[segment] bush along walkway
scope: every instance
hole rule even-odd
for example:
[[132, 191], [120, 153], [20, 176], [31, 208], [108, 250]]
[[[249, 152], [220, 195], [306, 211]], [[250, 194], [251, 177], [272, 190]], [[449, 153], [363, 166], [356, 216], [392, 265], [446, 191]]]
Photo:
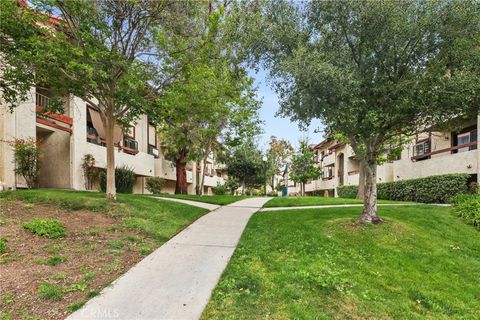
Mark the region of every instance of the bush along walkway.
[[82, 308], [66, 319], [80, 319], [198, 319], [207, 303], [211, 294], [228, 262], [251, 215], [260, 208], [270, 198], [248, 198], [220, 208], [202, 217], [166, 243], [143, 260], [104, 290], [101, 295], [91, 300]]

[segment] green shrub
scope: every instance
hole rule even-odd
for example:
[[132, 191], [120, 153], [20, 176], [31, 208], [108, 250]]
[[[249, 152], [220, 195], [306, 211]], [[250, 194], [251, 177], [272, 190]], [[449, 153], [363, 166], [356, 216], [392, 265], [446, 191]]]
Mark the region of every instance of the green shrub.
[[14, 153], [15, 168], [14, 170], [16, 174], [23, 176], [29, 189], [37, 187], [38, 178], [38, 174], [40, 169], [40, 149], [38, 141], [34, 139], [16, 139], [13, 145]]
[[480, 230], [480, 195], [458, 195], [452, 199], [453, 211], [460, 217], [469, 224], [471, 224]]
[[148, 177], [146, 181], [146, 188], [153, 194], [159, 194], [162, 192], [161, 191], [165, 185], [166, 181], [165, 179], [158, 177]]
[[[378, 199], [388, 200], [411, 201], [425, 203], [448, 203], [454, 196], [468, 192], [468, 184], [469, 174], [448, 174], [446, 175], [438, 175], [422, 178], [382, 183], [377, 183], [377, 195]], [[356, 194], [358, 190], [358, 186], [341, 186], [336, 189], [340, 197], [349, 198], [355, 198]]]
[[217, 182], [217, 185], [214, 187], [212, 187], [212, 190], [215, 195], [225, 195], [227, 192], [228, 191], [226, 186], [221, 184]]
[[38, 235], [53, 239], [54, 238], [59, 238], [65, 236], [65, 228], [62, 223], [56, 220], [51, 220], [35, 219], [28, 223], [24, 223], [23, 226], [26, 229]]
[[38, 294], [42, 299], [49, 300], [53, 300], [58, 301], [62, 299], [64, 295], [63, 289], [62, 287], [58, 285], [45, 282], [39, 286], [38, 290]]
[[0, 254], [6, 253], [8, 250], [8, 249], [6, 242], [8, 241], [4, 238], [0, 238]]
[[[133, 193], [133, 186], [135, 182], [135, 174], [133, 170], [126, 166], [115, 169], [115, 182], [116, 192], [121, 193]], [[106, 170], [102, 170], [99, 175], [100, 186], [101, 192], [106, 192], [106, 181], [107, 179]]]
[[344, 198], [349, 198], [353, 199], [357, 197], [356, 196], [358, 191], [358, 186], [356, 185], [349, 185], [347, 186], [341, 186], [337, 187], [337, 192], [339, 197]]

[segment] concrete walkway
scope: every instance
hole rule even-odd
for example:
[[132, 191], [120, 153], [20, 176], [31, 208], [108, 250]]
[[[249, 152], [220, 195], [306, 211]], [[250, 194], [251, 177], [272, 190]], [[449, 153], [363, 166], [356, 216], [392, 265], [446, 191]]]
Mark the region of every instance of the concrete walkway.
[[185, 204], [203, 208], [207, 209], [211, 211], [218, 209], [220, 206], [218, 205], [207, 203], [196, 201], [180, 199], [175, 198], [159, 197], [155, 197], [155, 198], [163, 200], [177, 202]]
[[230, 258], [251, 215], [260, 208], [270, 198], [249, 198], [218, 209], [205, 215], [163, 245], [102, 291], [101, 295], [87, 302], [85, 306], [67, 318], [71, 320], [78, 319], [119, 319], [124, 320], [145, 319], [198, 319], [207, 303], [209, 298]]
[[[321, 205], [305, 206], [301, 206], [279, 207], [271, 207], [263, 208], [259, 211], [265, 212], [263, 211], [281, 211], [285, 210], [302, 209], [316, 209], [325, 208], [346, 207], [363, 207], [363, 204], [339, 204], [335, 205]], [[399, 203], [397, 204], [377, 204], [377, 206], [413, 206], [424, 205], [426, 204], [418, 203], [405, 203], [403, 204]]]

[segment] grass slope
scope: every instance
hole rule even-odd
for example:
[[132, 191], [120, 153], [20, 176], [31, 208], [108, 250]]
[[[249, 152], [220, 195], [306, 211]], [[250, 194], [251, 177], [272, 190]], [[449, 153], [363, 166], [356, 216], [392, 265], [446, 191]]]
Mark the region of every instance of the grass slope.
[[480, 239], [478, 231], [462, 222], [451, 214], [449, 208], [424, 206], [420, 207], [383, 207], [378, 210], [387, 223], [377, 226], [360, 226], [355, 222], [359, 212], [359, 208], [337, 208], [264, 212], [253, 216], [203, 315], [203, 319], [413, 319], [479, 319], [480, 290], [478, 284], [480, 273]]
[[174, 198], [195, 201], [202, 202], [212, 204], [221, 205], [225, 205], [244, 199], [248, 197], [246, 196], [224, 195], [206, 195], [200, 196], [196, 195], [174, 194], [161, 194], [160, 197]]
[[22, 190], [11, 192], [0, 193], [0, 197], [14, 199], [24, 201], [28, 203], [42, 203], [57, 206], [63, 209], [75, 211], [84, 209], [94, 211], [107, 212], [112, 215], [121, 217], [125, 226], [135, 229], [156, 240], [159, 246], [183, 228], [197, 219], [209, 211], [205, 209], [169, 201], [163, 201], [145, 196], [129, 194], [118, 194], [116, 203], [108, 202], [103, 193], [74, 191], [66, 190], [43, 189], [41, 190]]
[[[263, 207], [281, 207], [304, 206], [327, 205], [359, 204], [363, 204], [363, 200], [346, 198], [323, 197], [311, 196], [307, 196], [305, 197], [275, 197], [265, 203]], [[407, 203], [405, 202], [384, 200], [378, 200], [378, 204], [403, 203]]]
[[119, 194], [116, 202], [107, 201], [104, 194], [89, 192], [79, 192], [60, 190], [26, 190], [22, 191], [0, 193], [0, 319], [64, 319], [67, 314], [81, 308], [87, 300], [99, 294], [100, 290], [120, 276], [153, 250], [165, 242], [182, 229], [207, 212], [209, 210], [170, 201], [162, 201], [148, 196]]

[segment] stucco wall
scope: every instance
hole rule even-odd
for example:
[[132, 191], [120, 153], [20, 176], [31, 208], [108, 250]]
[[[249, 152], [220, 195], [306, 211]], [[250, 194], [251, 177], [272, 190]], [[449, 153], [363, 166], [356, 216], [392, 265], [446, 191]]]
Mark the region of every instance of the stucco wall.
[[27, 101], [24, 102], [14, 109], [13, 113], [11, 113], [6, 105], [0, 105], [0, 117], [2, 118], [0, 126], [0, 156], [0, 179], [6, 189], [14, 188], [15, 180], [17, 183], [17, 187], [26, 187], [25, 181], [22, 177], [18, 176], [15, 179], [14, 168], [14, 162], [13, 149], [9, 143], [17, 139], [27, 139], [31, 138], [36, 139], [35, 89], [33, 87], [29, 92]]
[[434, 175], [454, 173], [463, 173], [474, 174], [478, 173], [478, 151], [469, 151], [455, 154], [444, 154], [444, 156], [425, 160], [412, 162], [412, 161], [408, 159], [394, 162], [393, 167], [394, 181], [399, 180], [410, 179]]
[[39, 186], [43, 188], [70, 188], [70, 133], [55, 129], [50, 129], [48, 126], [38, 125], [37, 134], [37, 138], [40, 142], [41, 150], [39, 180]]

